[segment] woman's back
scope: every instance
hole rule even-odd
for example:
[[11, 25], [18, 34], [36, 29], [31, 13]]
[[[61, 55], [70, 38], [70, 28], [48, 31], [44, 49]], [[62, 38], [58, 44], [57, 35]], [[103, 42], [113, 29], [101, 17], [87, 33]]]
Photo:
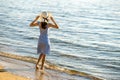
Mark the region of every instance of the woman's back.
[[42, 24], [42, 23], [39, 22], [38, 25], [39, 23], [40, 35], [43, 35], [48, 36], [48, 25], [46, 24], [43, 29]]
[[45, 43], [49, 43], [48, 32], [48, 25], [44, 26], [47, 28], [43, 29], [40, 22], [39, 24], [40, 35], [39, 38], [39, 43], [44, 42]]

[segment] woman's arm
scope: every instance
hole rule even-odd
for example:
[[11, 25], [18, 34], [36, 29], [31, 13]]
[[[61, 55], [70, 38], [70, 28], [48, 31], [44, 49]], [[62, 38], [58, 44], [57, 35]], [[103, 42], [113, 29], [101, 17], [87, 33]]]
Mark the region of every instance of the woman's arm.
[[59, 27], [55, 21], [52, 16], [50, 18], [54, 24], [53, 26], [53, 24], [49, 24], [50, 27], [57, 28], [58, 30]]
[[34, 21], [33, 20], [30, 24], [30, 27], [38, 26], [38, 23], [35, 22], [38, 20], [39, 16], [37, 16]]

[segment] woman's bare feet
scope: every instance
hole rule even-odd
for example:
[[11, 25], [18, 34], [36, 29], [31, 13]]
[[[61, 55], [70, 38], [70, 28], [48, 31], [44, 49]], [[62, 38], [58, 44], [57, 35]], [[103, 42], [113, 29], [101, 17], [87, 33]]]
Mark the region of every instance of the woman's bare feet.
[[40, 67], [37, 63], [36, 66], [36, 70], [40, 69]]
[[44, 69], [41, 69], [39, 70], [42, 74], [46, 73], [44, 71]]

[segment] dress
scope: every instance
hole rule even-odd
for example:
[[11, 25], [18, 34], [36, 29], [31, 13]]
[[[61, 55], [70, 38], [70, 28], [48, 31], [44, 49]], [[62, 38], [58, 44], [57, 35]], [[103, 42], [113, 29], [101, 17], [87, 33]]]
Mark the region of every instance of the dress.
[[[37, 50], [37, 54], [42, 54], [40, 53], [46, 54], [50, 54], [50, 42], [48, 36], [48, 26], [46, 26], [46, 29], [42, 29], [39, 25], [40, 33], [40, 34], [38, 42]], [[40, 25], [40, 22], [37, 23]]]

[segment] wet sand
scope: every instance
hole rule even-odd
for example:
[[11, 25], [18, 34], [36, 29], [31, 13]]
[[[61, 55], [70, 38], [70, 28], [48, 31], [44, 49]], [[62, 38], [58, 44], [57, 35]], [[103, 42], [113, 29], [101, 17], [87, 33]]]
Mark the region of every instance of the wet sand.
[[102, 79], [94, 77], [94, 76], [81, 72], [78, 72], [74, 71], [65, 69], [51, 64], [46, 61], [45, 66], [44, 72], [43, 72], [39, 70], [36, 71], [35, 68], [35, 64], [37, 61], [37, 59], [35, 58], [20, 56], [12, 54], [1, 52], [0, 53], [0, 65], [2, 65], [6, 71], [10, 72], [14, 74], [28, 78], [31, 80], [102, 80]]
[[30, 80], [30, 79], [16, 75], [6, 71], [1, 65], [0, 68], [0, 80]]
[[[65, 73], [54, 70], [46, 69], [44, 71], [44, 73], [43, 73], [40, 71], [39, 70], [35, 71], [35, 64], [33, 63], [26, 62], [18, 60], [5, 57], [1, 56], [0, 57], [0, 65], [2, 65], [6, 71], [10, 72], [14, 74], [28, 78], [31, 80], [90, 80], [84, 77], [78, 76], [69, 75]], [[11, 79], [9, 80], [13, 80], [15, 79]], [[0, 80], [2, 80], [1, 78]]]

